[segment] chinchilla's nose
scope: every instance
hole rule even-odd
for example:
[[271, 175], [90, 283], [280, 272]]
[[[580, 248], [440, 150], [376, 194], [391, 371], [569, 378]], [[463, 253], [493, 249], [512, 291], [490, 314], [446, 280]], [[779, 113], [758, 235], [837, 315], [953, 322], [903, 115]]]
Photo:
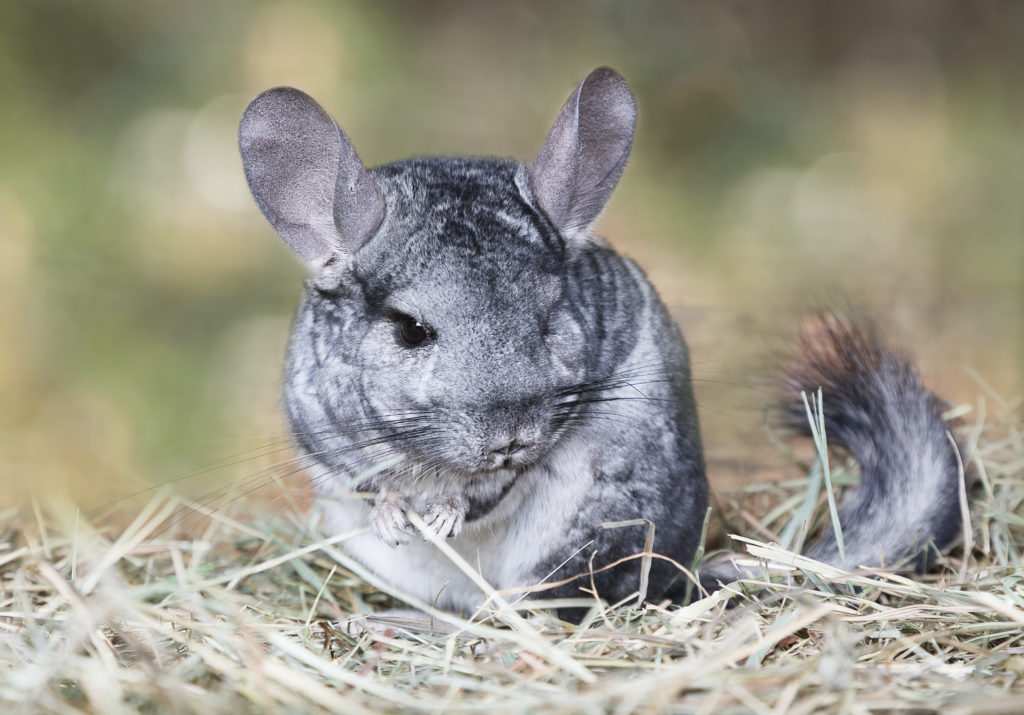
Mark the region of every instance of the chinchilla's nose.
[[532, 435], [523, 432], [511, 438], [506, 434], [494, 437], [488, 446], [490, 449], [484, 458], [491, 468], [496, 469], [517, 467], [525, 465], [536, 458], [539, 441]]
[[498, 439], [494, 444], [501, 445], [491, 449], [490, 453], [495, 456], [504, 457], [509, 457], [530, 447], [532, 444], [517, 437], [504, 444], [501, 444], [505, 439]]
[[538, 446], [543, 442], [545, 423], [535, 411], [526, 405], [507, 405], [491, 414], [492, 422], [485, 441], [481, 446], [486, 459], [496, 465], [508, 466], [518, 464], [524, 460], [528, 461], [536, 456]]

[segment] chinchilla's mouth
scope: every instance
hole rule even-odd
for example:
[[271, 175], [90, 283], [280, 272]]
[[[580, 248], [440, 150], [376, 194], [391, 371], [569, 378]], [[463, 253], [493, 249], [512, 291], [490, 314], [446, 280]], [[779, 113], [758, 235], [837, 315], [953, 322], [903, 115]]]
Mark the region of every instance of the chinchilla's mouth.
[[557, 447], [566, 431], [563, 426], [556, 426], [552, 434], [545, 439], [505, 454], [492, 453], [484, 459], [480, 471], [488, 473], [507, 471], [513, 471], [522, 472], [541, 464]]
[[486, 471], [491, 472], [524, 469], [538, 462], [543, 452], [537, 448], [532, 448], [528, 450], [524, 450], [508, 455], [493, 455]]

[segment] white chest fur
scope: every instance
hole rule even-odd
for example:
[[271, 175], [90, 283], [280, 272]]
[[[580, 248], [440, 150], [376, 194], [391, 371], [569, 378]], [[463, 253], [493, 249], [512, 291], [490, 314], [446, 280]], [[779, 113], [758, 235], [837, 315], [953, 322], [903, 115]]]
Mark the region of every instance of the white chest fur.
[[[480, 519], [467, 523], [460, 534], [447, 542], [495, 588], [504, 589], [533, 585], [549, 575], [537, 571], [555, 550], [569, 554], [586, 544], [566, 544], [565, 535], [593, 478], [588, 456], [579, 438], [563, 444], [541, 465], [523, 472], [496, 507]], [[406, 546], [390, 547], [369, 530], [342, 543], [345, 550], [398, 590], [447, 610], [472, 611], [483, 600], [481, 592], [462, 571], [433, 545], [416, 540]], [[340, 495], [319, 501], [322, 529], [329, 534], [369, 527], [371, 506], [366, 500], [351, 495]]]

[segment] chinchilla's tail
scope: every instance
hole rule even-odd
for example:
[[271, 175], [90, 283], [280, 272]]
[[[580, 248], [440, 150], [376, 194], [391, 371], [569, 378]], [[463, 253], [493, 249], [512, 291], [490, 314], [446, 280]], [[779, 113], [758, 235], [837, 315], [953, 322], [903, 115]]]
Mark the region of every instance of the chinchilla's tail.
[[[827, 524], [821, 538], [804, 552], [810, 558], [846, 569], [885, 567], [921, 570], [957, 537], [961, 525], [959, 489], [961, 474], [959, 456], [942, 416], [943, 402], [925, 387], [910, 362], [881, 345], [869, 325], [859, 324], [833, 313], [823, 313], [804, 323], [799, 348], [784, 375], [784, 418], [789, 426], [803, 433], [811, 434], [802, 392], [809, 398], [821, 389], [825, 436], [829, 445], [847, 450], [861, 465], [860, 485], [845, 493], [838, 513], [845, 553], [843, 558], [833, 526]], [[743, 570], [730, 563], [709, 564], [701, 573], [702, 584], [713, 587], [743, 575]]]

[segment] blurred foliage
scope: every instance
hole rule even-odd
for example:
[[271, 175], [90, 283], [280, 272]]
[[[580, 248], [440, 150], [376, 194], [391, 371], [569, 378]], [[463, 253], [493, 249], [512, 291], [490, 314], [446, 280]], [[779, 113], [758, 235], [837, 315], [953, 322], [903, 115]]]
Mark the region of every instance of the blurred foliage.
[[[89, 493], [119, 482], [156, 483], [239, 450], [282, 430], [276, 416], [277, 373], [302, 271], [258, 214], [246, 191], [235, 148], [235, 124], [248, 99], [269, 86], [292, 83], [309, 91], [334, 113], [371, 165], [423, 153], [532, 155], [565, 96], [590, 68], [607, 63], [624, 73], [638, 95], [642, 115], [633, 162], [601, 226], [602, 233], [648, 268], [692, 339], [698, 377], [742, 383], [748, 364], [809, 305], [836, 300], [862, 305], [900, 333], [942, 387], [967, 400], [960, 367], [973, 364], [1004, 394], [1020, 388], [1024, 267], [1024, 143], [1021, 138], [1024, 5], [1010, 2], [589, 2], [263, 2], [14, 0], [0, 8], [0, 472], [7, 495], [17, 499], [19, 486], [68, 482]], [[713, 432], [718, 392], [702, 386]]]

